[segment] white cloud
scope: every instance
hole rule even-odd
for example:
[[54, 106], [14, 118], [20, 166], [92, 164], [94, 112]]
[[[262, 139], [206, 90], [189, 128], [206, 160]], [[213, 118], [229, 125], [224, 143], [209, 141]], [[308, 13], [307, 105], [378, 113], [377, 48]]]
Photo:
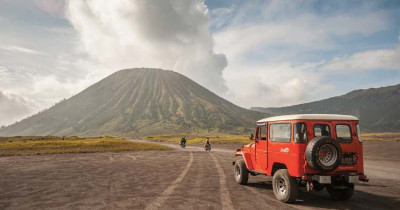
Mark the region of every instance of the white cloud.
[[65, 0], [34, 0], [34, 2], [38, 8], [44, 11], [53, 16], [58, 17], [64, 17], [64, 8]]
[[0, 50], [1, 49], [11, 52], [16, 53], [21, 53], [37, 55], [45, 55], [45, 53], [35, 50], [19, 46], [0, 46]]
[[[335, 87], [324, 80], [330, 73], [323, 67], [328, 63], [335, 64], [339, 59], [332, 61], [330, 57], [319, 55], [328, 52], [338, 51], [346, 47], [338, 40], [343, 39], [348, 40], [370, 36], [389, 27], [390, 22], [386, 20], [388, 15], [379, 10], [347, 13], [318, 14], [309, 6], [313, 1], [294, 1], [275, 0], [264, 3], [260, 2], [255, 4], [249, 3], [233, 8], [237, 10], [232, 12], [235, 16], [230, 16], [227, 21], [225, 12], [220, 15], [221, 20], [216, 24], [223, 25], [219, 22], [224, 22], [225, 27], [214, 26], [218, 29], [214, 34], [216, 52], [226, 54], [229, 64], [223, 73], [229, 90], [229, 98], [234, 102], [245, 107], [256, 106], [280, 106], [291, 105], [333, 96], [336, 92]], [[368, 65], [363, 59], [381, 54], [380, 58], [375, 58], [375, 67], [380, 68], [387, 66], [396, 66], [399, 60], [396, 53], [391, 50], [374, 51], [373, 55], [363, 52], [350, 62], [359, 69], [361, 64]], [[355, 65], [356, 59], [360, 65]]]
[[[0, 39], [0, 64], [0, 90], [5, 90], [44, 107], [48, 107], [60, 100], [71, 96], [112, 73], [121, 69], [139, 67], [156, 67], [175, 70], [186, 75], [214, 91], [225, 92], [225, 86], [222, 76], [222, 72], [226, 64], [225, 56], [213, 53], [213, 41], [208, 29], [208, 23], [207, 8], [201, 0], [191, 1], [175, 0], [159, 2], [153, 1], [121, 1], [117, 2], [101, 1], [76, 1], [72, 0], [66, 2], [65, 6], [67, 18], [72, 24], [73, 28], [63, 25], [45, 25], [39, 34], [35, 34], [26, 41], [16, 37], [7, 36], [8, 41]], [[63, 17], [64, 12], [59, 11], [65, 5], [57, 0], [48, 1], [36, 0], [36, 6], [55, 17]], [[41, 51], [21, 46], [40, 47]], [[10, 117], [6, 123], [15, 122]], [[45, 42], [41, 36], [47, 36]]]
[[329, 62], [321, 68], [324, 70], [336, 72], [361, 71], [377, 69], [387, 69], [400, 70], [400, 42], [396, 49], [389, 49], [371, 50], [359, 52], [349, 56], [338, 57]]
[[208, 28], [209, 24], [208, 11], [203, 0], [168, 0], [164, 1], [148, 0], [140, 0], [136, 1], [122, 0], [117, 2], [104, 0], [69, 0], [67, 17], [78, 32], [85, 51], [104, 69], [114, 70], [137, 67], [153, 67], [174, 70], [188, 76], [203, 85], [214, 91], [221, 92], [226, 91], [222, 76], [222, 72], [227, 63], [224, 55], [213, 53], [213, 41]]
[[7, 125], [26, 117], [30, 115], [35, 112], [39, 111], [42, 107], [40, 105], [33, 101], [27, 98], [20, 96], [16, 94], [4, 93], [0, 90], [0, 125]]
[[236, 23], [221, 30], [215, 33], [214, 37], [216, 41], [216, 51], [227, 54], [228, 59], [241, 57], [250, 51], [255, 51], [255, 49], [261, 51], [273, 47], [288, 47], [286, 48], [305, 51], [320, 50], [332, 50], [339, 47], [333, 39], [336, 36], [347, 36], [353, 34], [369, 35], [385, 28], [389, 24], [385, 21], [385, 15], [379, 12], [358, 16], [344, 15], [322, 18], [319, 16], [311, 14], [304, 14], [297, 16], [292, 19], [286, 19], [279, 21], [272, 21], [268, 19], [261, 22], [248, 22]]
[[220, 28], [224, 26], [222, 25], [229, 23], [229, 18], [233, 16], [234, 15], [233, 13], [236, 9], [236, 5], [233, 5], [229, 8], [218, 8], [211, 10], [210, 14], [209, 14], [211, 18], [210, 21], [210, 25], [216, 28]]
[[[326, 2], [320, 5], [319, 11], [315, 11], [314, 0], [293, 1], [289, 0], [253, 1], [238, 1], [227, 8], [220, 8], [209, 11], [202, 0], [134, 0], [107, 1], [103, 0], [45, 0], [34, 0], [34, 3], [29, 1], [9, 1], [3, 8], [0, 19], [2, 34], [0, 38], [0, 88], [3, 100], [3, 109], [0, 109], [0, 125], [11, 123], [18, 119], [8, 115], [13, 104], [21, 102], [21, 107], [16, 105], [16, 116], [25, 117], [23, 109], [29, 111], [28, 107], [48, 107], [63, 98], [67, 98], [115, 71], [126, 68], [141, 67], [154, 67], [174, 70], [184, 74], [222, 96], [241, 106], [279, 106], [295, 104], [332, 96], [338, 93], [337, 86], [332, 85], [330, 76], [334, 75], [338, 81], [341, 76], [348, 78], [348, 72], [357, 75], [361, 71], [367, 73], [372, 69], [391, 69], [398, 70], [400, 65], [399, 46], [390, 48], [380, 48], [381, 42], [376, 45], [358, 42], [363, 48], [353, 49], [346, 44], [371, 36], [380, 36], [377, 32], [387, 33], [386, 28], [395, 28], [389, 18], [390, 12], [365, 2], [351, 8], [330, 8], [337, 3]], [[16, 12], [7, 10], [6, 5], [21, 9]], [[370, 86], [364, 82], [361, 86], [366, 87]], [[33, 17], [28, 22], [26, 17]], [[209, 27], [214, 32], [211, 36]], [[32, 115], [36, 108], [31, 110]]]
[[77, 81], [60, 81], [57, 77], [53, 75], [47, 76], [38, 76], [33, 78], [31, 89], [26, 95], [30, 98], [34, 98], [38, 103], [46, 105], [47, 108], [52, 105], [56, 102], [68, 97], [72, 96], [95, 82], [90, 78], [83, 78]]
[[[234, 103], [247, 107], [254, 106], [282, 106], [295, 104], [299, 102], [299, 101], [310, 100], [313, 95], [317, 95], [331, 88], [329, 85], [321, 85], [321, 73], [316, 72], [315, 69], [321, 63], [309, 63], [297, 66], [294, 66], [288, 62], [286, 63], [266, 64], [266, 63], [250, 65], [244, 65], [240, 66], [236, 65], [228, 70], [224, 76], [226, 78], [229, 89], [229, 96]], [[311, 89], [315, 89], [311, 92], [309, 90]]]
[[[20, 102], [23, 107], [25, 102], [35, 104], [34, 109], [26, 109], [27, 113], [30, 111], [27, 115], [37, 113], [37, 107], [44, 108], [48, 108], [61, 99], [68, 98], [101, 79], [100, 75], [93, 75], [84, 69], [94, 69], [90, 64], [75, 57], [70, 57], [67, 55], [57, 56], [53, 69], [53, 72], [49, 73], [43, 72], [41, 74], [36, 71], [19, 64], [4, 66], [0, 66], [0, 89], [7, 93], [24, 99], [25, 100], [14, 100], [15, 103]], [[3, 118], [2, 122], [6, 124], [12, 123], [21, 116], [26, 117], [25, 115], [16, 115], [16, 118]], [[0, 116], [7, 116], [10, 114], [4, 112], [14, 113], [4, 108], [0, 110]], [[9, 102], [5, 104], [10, 105], [9, 109], [13, 109]], [[17, 106], [14, 108], [21, 110], [21, 108]]]

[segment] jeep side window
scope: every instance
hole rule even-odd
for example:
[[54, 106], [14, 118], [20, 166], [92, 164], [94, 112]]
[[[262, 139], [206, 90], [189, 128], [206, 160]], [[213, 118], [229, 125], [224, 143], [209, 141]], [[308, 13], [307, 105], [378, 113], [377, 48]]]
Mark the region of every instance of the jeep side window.
[[257, 136], [259, 137], [258, 140], [266, 140], [266, 125], [258, 125], [258, 132]]
[[323, 124], [318, 124], [314, 125], [314, 135], [315, 137], [322, 136], [331, 136], [330, 132], [330, 128], [329, 125]]
[[336, 135], [337, 139], [339, 142], [343, 142], [347, 143], [352, 142], [352, 138], [350, 126], [345, 124], [339, 124], [337, 125], [336, 126]]
[[261, 126], [261, 130], [260, 128], [261, 132], [260, 137], [261, 137], [260, 140], [266, 140], [266, 125]]
[[291, 124], [289, 123], [275, 123], [270, 125], [270, 140], [276, 142], [290, 142], [291, 134]]
[[360, 126], [357, 122], [356, 130], [357, 128], [357, 134], [359, 142], [362, 142], [361, 135]]
[[258, 140], [260, 135], [259, 136], [260, 131], [260, 127], [258, 126], [257, 125], [255, 136], [256, 134], [255, 139], [256, 140]]
[[294, 142], [298, 142], [299, 143], [303, 142], [307, 142], [307, 128], [305, 123], [301, 122], [299, 123], [295, 123], [294, 126]]

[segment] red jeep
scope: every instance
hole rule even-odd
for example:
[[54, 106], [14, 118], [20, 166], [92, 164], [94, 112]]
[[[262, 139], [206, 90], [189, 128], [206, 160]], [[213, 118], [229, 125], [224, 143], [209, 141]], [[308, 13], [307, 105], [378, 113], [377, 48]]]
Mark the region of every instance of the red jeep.
[[363, 168], [363, 154], [358, 121], [357, 117], [346, 115], [318, 114], [302, 114], [271, 117], [257, 121], [256, 133], [249, 138], [255, 141], [237, 150], [235, 156], [243, 157], [234, 162], [234, 173], [236, 181], [240, 184], [246, 184], [248, 180], [248, 175], [261, 175], [273, 176], [272, 183], [274, 194], [279, 201], [287, 203], [296, 201], [299, 186], [305, 186], [308, 191], [320, 191], [326, 188], [331, 198], [337, 200], [347, 200], [352, 196], [354, 189], [354, 184], [360, 181], [368, 181]]

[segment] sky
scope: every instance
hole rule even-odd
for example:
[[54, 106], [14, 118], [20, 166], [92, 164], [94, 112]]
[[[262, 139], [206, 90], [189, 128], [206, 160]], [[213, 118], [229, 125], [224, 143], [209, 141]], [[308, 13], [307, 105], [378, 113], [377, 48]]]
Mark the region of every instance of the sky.
[[121, 69], [143, 67], [167, 69], [182, 73], [220, 96], [242, 107], [277, 107], [309, 102], [344, 94], [353, 90], [400, 84], [400, 0], [344, 0], [328, 1], [306, 0], [144, 0], [0, 0], [0, 126], [11, 124], [76, 94], [105, 77]]

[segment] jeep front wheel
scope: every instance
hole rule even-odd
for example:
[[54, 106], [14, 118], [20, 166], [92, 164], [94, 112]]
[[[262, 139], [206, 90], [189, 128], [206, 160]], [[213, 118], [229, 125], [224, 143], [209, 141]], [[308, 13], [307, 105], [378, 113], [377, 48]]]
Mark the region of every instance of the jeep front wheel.
[[347, 200], [352, 197], [354, 190], [354, 184], [349, 184], [345, 186], [337, 186], [327, 185], [327, 187], [326, 188], [332, 200], [343, 200], [341, 201]]
[[242, 184], [242, 185], [247, 184], [248, 180], [248, 178], [249, 172], [243, 159], [242, 159], [235, 161], [234, 171], [235, 179], [237, 183]]
[[296, 178], [290, 176], [287, 170], [285, 169], [280, 169], [274, 174], [272, 182], [274, 195], [280, 201], [284, 203], [290, 203], [296, 201], [298, 194], [298, 186], [296, 180]]

